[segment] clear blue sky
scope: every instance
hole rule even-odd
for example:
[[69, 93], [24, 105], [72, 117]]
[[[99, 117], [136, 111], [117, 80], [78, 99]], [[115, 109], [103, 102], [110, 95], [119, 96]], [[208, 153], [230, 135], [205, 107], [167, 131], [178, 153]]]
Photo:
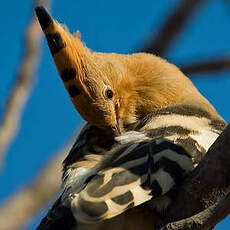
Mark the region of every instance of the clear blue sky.
[[[0, 175], [1, 184], [0, 197], [1, 201], [18, 189], [22, 187], [31, 180], [48, 159], [54, 156], [55, 152], [68, 141], [76, 127], [81, 124], [82, 120], [74, 109], [57, 74], [54, 64], [45, 42], [43, 42], [41, 60], [31, 97], [26, 107], [18, 135], [7, 154], [4, 171]], [[134, 50], [142, 47], [147, 42], [149, 37], [155, 35], [167, 16], [176, 6], [179, 0], [164, 0], [160, 1], [144, 0], [122, 0], [112, 1], [102, 0], [94, 1], [80, 0], [76, 1], [72, 0], [60, 1], [53, 1], [52, 8], [52, 14], [59, 21], [67, 25], [72, 32], [80, 29], [82, 38], [91, 49], [98, 51], [107, 52], [130, 53]], [[195, 12], [178, 37], [172, 44], [165, 56], [169, 61], [178, 64], [197, 62], [206, 59], [213, 59], [230, 54], [230, 4], [225, 0], [210, 0]], [[6, 98], [14, 80], [19, 61], [22, 56], [23, 46], [23, 34], [32, 14], [33, 1], [29, 0], [22, 1], [4, 1], [1, 5], [2, 11], [0, 15], [1, 29], [0, 43], [1, 47], [1, 63], [0, 74], [1, 78], [0, 91], [0, 116], [3, 110]], [[192, 81], [211, 102], [222, 116], [228, 121], [230, 120], [229, 94], [230, 84], [229, 72], [218, 73], [197, 75]], [[230, 217], [215, 228], [221, 230], [229, 229], [230, 223]], [[28, 226], [22, 230], [33, 229], [38, 223], [41, 216], [41, 212]]]

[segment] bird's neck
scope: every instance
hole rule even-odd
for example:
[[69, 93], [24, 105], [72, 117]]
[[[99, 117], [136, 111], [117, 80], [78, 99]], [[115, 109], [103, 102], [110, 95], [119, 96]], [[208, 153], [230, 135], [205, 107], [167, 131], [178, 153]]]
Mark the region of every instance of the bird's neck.
[[212, 105], [203, 97], [195, 87], [191, 81], [175, 66], [158, 57], [151, 55], [138, 54], [136, 58], [136, 66], [130, 65], [130, 75], [128, 73], [129, 83], [126, 78], [126, 83], [130, 85], [129, 94], [126, 96], [127, 102], [123, 104], [127, 105], [126, 111], [129, 111], [128, 107], [131, 106], [131, 110], [134, 111], [138, 119], [144, 117], [148, 114], [154, 111], [171, 105], [182, 104], [187, 104], [199, 106], [203, 108], [208, 112], [215, 116], [219, 117]]

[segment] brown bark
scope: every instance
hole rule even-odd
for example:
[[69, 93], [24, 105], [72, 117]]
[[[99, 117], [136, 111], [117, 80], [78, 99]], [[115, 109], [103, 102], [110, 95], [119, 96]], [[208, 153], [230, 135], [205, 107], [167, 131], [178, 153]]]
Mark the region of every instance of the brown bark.
[[207, 230], [211, 229], [218, 223], [228, 216], [230, 212], [230, 195], [228, 192], [228, 194], [224, 199], [219, 202], [217, 202], [213, 205], [201, 212], [191, 217], [182, 220], [167, 224], [167, 225], [160, 229], [163, 230]]

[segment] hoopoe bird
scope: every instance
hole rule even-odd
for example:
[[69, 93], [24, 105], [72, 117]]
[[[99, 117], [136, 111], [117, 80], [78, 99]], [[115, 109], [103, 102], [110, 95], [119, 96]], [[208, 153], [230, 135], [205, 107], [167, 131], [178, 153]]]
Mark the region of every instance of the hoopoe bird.
[[79, 135], [70, 152], [63, 163], [63, 180], [62, 193], [39, 226], [38, 230], [51, 229], [78, 229], [82, 230], [91, 229], [130, 229], [134, 230], [145, 229], [154, 229], [155, 222], [161, 213], [166, 211], [172, 202], [175, 194], [186, 176], [199, 162], [224, 128], [226, 124], [210, 103], [202, 96], [192, 83], [178, 68], [159, 57], [151, 54], [139, 53], [128, 55], [121, 55], [113, 53], [105, 53], [93, 52], [84, 45], [79, 38], [77, 33], [73, 35], [69, 33], [66, 27], [61, 25], [51, 17], [43, 7], [38, 6], [36, 12], [39, 22], [44, 33], [58, 71], [73, 104], [81, 116], [88, 122]]

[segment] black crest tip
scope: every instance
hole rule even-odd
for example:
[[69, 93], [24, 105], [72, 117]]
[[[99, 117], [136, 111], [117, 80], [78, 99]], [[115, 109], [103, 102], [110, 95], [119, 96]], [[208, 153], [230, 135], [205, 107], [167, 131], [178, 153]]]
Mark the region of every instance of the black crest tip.
[[42, 29], [44, 30], [49, 27], [50, 23], [51, 24], [53, 20], [52, 18], [47, 11], [43, 6], [37, 6], [36, 8], [35, 6], [35, 11], [37, 16]]

